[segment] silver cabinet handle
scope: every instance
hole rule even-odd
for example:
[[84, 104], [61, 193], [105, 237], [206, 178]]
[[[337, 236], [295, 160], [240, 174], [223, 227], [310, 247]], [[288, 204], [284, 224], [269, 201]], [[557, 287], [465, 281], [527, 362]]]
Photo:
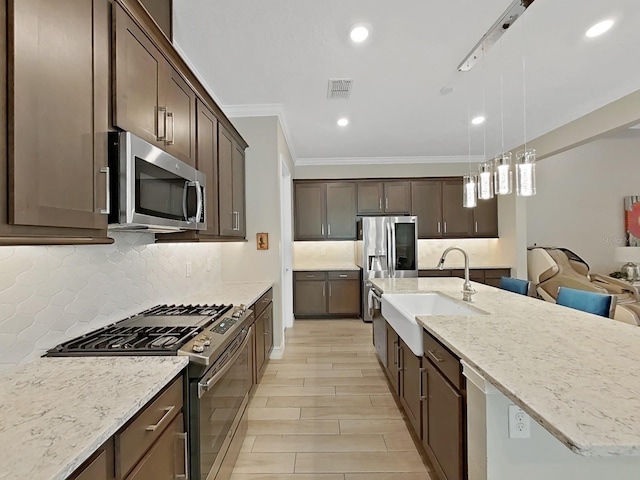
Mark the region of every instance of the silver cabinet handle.
[[166, 136], [166, 122], [167, 112], [166, 107], [157, 107], [157, 140], [165, 140]]
[[176, 480], [189, 480], [188, 465], [189, 461], [188, 448], [188, 440], [187, 433], [177, 433], [176, 435], [183, 440], [184, 448], [184, 474], [176, 474], [175, 477]]
[[394, 352], [393, 363], [397, 365], [398, 363], [398, 342], [396, 341], [393, 342], [394, 348]]
[[349, 276], [346, 274], [339, 274], [339, 277], [342, 278], [346, 278]]
[[379, 198], [379, 210], [382, 210], [382, 200], [383, 199]]
[[307, 273], [306, 278], [316, 278], [316, 276], [312, 274], [308, 274]]
[[164, 413], [162, 417], [157, 423], [153, 425], [149, 425], [146, 427], [146, 431], [156, 431], [169, 417], [171, 413], [175, 408], [175, 406], [173, 405], [163, 409], [165, 413]]
[[388, 198], [385, 198], [385, 209], [387, 210], [389, 209], [389, 205]]
[[174, 116], [173, 112], [166, 112], [166, 121], [169, 126], [165, 126], [166, 132], [166, 145], [174, 145], [174, 137], [175, 129]]
[[239, 231], [239, 212], [235, 211], [232, 212], [233, 219], [232, 226], [232, 230], [237, 231]]
[[321, 235], [324, 236], [324, 224], [321, 224]]
[[331, 236], [331, 226], [332, 225], [328, 224], [328, 236]]
[[398, 366], [397, 368], [398, 372], [402, 372], [403, 371], [402, 362], [404, 350], [402, 347], [398, 346]]
[[329, 284], [329, 295], [331, 298], [332, 294], [332, 286], [330, 282]]
[[111, 204], [110, 197], [110, 169], [111, 168], [107, 167], [100, 168], [100, 173], [105, 173], [106, 191], [106, 208], [100, 210], [100, 214], [109, 215], [110, 213], [110, 208]]
[[446, 235], [447, 231], [447, 223], [445, 220], [444, 225], [444, 232]]
[[439, 220], [437, 223], [437, 233], [441, 233], [441, 223]]
[[423, 367], [419, 369], [420, 374], [419, 381], [419, 396], [421, 401], [426, 400], [427, 400], [427, 396], [424, 395], [423, 390], [423, 375], [425, 371], [426, 373], [426, 368]]
[[436, 355], [432, 350], [428, 350], [429, 355], [434, 359], [436, 360], [436, 362], [440, 363], [444, 362], [444, 359], [441, 358]]
[[327, 286], [323, 284], [323, 288], [322, 293], [323, 297], [325, 297], [325, 287]]
[[478, 233], [478, 223], [479, 222], [475, 221], [475, 233]]

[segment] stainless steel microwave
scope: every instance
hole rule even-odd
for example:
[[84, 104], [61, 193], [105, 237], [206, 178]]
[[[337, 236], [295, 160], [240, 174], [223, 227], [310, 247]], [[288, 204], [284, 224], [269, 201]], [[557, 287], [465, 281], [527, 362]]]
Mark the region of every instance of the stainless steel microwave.
[[109, 164], [111, 173], [109, 228], [117, 230], [160, 232], [173, 232], [185, 230], [206, 229], [205, 200], [206, 177], [203, 173], [151, 144], [128, 132], [109, 132]]

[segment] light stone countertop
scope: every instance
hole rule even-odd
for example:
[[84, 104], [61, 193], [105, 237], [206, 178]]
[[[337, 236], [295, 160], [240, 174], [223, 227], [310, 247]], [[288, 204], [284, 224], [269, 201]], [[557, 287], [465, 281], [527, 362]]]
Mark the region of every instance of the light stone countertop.
[[254, 303], [274, 285], [270, 282], [249, 282], [242, 281], [238, 282], [226, 282], [212, 285], [186, 298], [185, 303], [217, 303], [232, 304], [236, 305], [243, 304], [248, 307]]
[[[416, 319], [426, 329], [477, 370], [490, 382], [552, 434], [576, 453], [587, 456], [640, 456], [640, 328], [473, 282], [476, 291], [472, 305], [489, 315], [451, 316], [421, 316]], [[385, 293], [440, 292], [455, 299], [461, 299], [462, 280], [449, 278], [421, 278], [417, 279], [377, 279], [371, 280]]]
[[0, 479], [58, 480], [66, 478], [101, 446], [187, 366], [187, 357], [167, 357], [137, 356], [133, 357], [92, 357], [42, 358], [0, 375]]
[[339, 262], [325, 263], [319, 262], [317, 263], [298, 263], [294, 265], [293, 270], [296, 271], [357, 271], [361, 268], [353, 263], [343, 263]]

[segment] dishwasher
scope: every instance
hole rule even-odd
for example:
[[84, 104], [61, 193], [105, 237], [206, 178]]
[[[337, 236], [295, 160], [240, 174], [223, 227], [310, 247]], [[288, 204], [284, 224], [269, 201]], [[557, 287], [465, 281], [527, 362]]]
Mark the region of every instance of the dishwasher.
[[383, 317], [381, 312], [382, 298], [381, 300], [382, 292], [371, 284], [369, 284], [370, 288], [368, 296], [368, 306], [370, 314], [372, 318], [373, 332], [373, 342], [378, 356], [382, 364], [387, 368], [387, 354], [386, 350], [387, 346], [387, 331], [384, 317]]

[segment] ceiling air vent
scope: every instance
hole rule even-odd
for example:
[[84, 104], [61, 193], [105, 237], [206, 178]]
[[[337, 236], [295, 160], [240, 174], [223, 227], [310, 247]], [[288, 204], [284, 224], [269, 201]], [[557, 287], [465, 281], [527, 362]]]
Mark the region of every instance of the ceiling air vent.
[[327, 95], [328, 99], [348, 99], [350, 96], [351, 90], [353, 83], [353, 79], [329, 79], [328, 84], [328, 93]]

